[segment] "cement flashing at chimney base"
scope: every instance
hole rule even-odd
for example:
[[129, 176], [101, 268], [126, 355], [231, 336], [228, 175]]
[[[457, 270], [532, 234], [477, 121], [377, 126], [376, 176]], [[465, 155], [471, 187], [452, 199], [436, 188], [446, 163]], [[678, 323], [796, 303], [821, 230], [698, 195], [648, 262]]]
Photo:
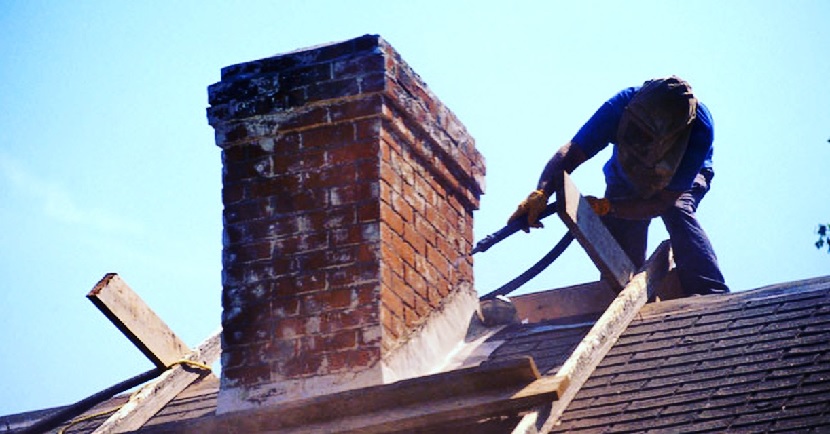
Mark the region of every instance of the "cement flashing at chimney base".
[[386, 384], [410, 378], [433, 374], [442, 371], [456, 347], [464, 341], [469, 326], [478, 306], [478, 295], [470, 285], [464, 285], [447, 297], [440, 308], [433, 311], [417, 329], [413, 331], [411, 338], [388, 354], [379, 364], [369, 369], [353, 372], [282, 381], [254, 387], [249, 386], [223, 389], [217, 399], [217, 415], [226, 413], [276, 405], [281, 403], [381, 384]]

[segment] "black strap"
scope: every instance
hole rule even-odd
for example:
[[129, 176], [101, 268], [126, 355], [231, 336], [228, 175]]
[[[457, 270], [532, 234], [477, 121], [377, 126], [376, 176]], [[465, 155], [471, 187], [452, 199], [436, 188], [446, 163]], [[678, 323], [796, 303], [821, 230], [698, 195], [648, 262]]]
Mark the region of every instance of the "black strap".
[[557, 244], [544, 256], [540, 260], [527, 270], [509, 282], [497, 289], [481, 297], [480, 300], [485, 300], [492, 299], [500, 295], [506, 295], [514, 291], [533, 278], [555, 261], [567, 248], [575, 237], [568, 231]]
[[[526, 219], [518, 219], [509, 223], [499, 230], [487, 236], [483, 239], [476, 243], [475, 247], [470, 254], [472, 255], [478, 252], [484, 252], [497, 243], [518, 231], [523, 229], [528, 226]], [[544, 211], [539, 215], [539, 221], [557, 212], [557, 203], [554, 201], [547, 205]]]

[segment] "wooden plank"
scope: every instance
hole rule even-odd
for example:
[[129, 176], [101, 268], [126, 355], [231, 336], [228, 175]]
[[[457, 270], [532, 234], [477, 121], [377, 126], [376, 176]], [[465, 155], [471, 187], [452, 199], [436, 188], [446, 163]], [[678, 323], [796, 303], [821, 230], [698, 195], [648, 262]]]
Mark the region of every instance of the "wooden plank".
[[562, 392], [558, 400], [526, 415], [512, 434], [545, 433], [550, 431], [563, 413], [572, 399], [644, 305], [654, 294], [657, 287], [669, 271], [670, 245], [668, 241], [663, 241], [643, 267], [625, 287], [580, 343], [556, 374], [568, 380], [569, 384]]
[[347, 391], [284, 404], [282, 407], [284, 415], [279, 418], [281, 426], [304, 426], [315, 421], [330, 419], [334, 413], [341, 417], [359, 415], [427, 402], [478, 393], [490, 389], [500, 389], [519, 385], [524, 386], [539, 378], [539, 373], [531, 357], [521, 357], [478, 367], [467, 368], [438, 374], [399, 381], [394, 383]]
[[390, 408], [380, 412], [374, 412], [331, 421], [324, 423], [296, 427], [289, 429], [281, 429], [279, 433], [294, 434], [314, 432], [328, 432], [363, 434], [377, 434], [401, 432], [412, 432], [442, 425], [467, 421], [471, 422], [500, 415], [509, 415], [532, 408], [542, 403], [556, 400], [561, 390], [565, 388], [568, 381], [560, 377], [543, 377], [514, 393], [503, 390], [486, 390], [480, 393], [427, 401], [407, 406]]
[[116, 273], [109, 273], [102, 278], [89, 293], [87, 297], [104, 315], [158, 367], [163, 369], [179, 360], [190, 351], [188, 347], [126, 283]]
[[594, 282], [581, 284], [550, 290], [511, 296], [510, 301], [516, 309], [519, 320], [531, 323], [536, 323], [548, 320], [572, 317], [579, 317], [598, 316], [607, 309], [618, 293], [612, 289], [607, 282], [601, 280]]
[[524, 357], [472, 368], [468, 368], [376, 386], [338, 393], [280, 405], [231, 413], [172, 426], [168, 429], [163, 426], [155, 427], [149, 432], [225, 433], [230, 432], [269, 432], [292, 433], [323, 432], [384, 433], [416, 430], [461, 421], [474, 421], [488, 417], [526, 411], [544, 403], [555, 401], [568, 382], [561, 377], [540, 377], [532, 358]]
[[[92, 434], [105, 434], [129, 432], [139, 429], [150, 419], [193, 382], [206, 375], [206, 371], [183, 364], [177, 364], [169, 369], [155, 380], [147, 384], [134, 394], [130, 398], [122, 407], [95, 430]], [[193, 351], [182, 358], [210, 366], [219, 358], [221, 351], [220, 329], [205, 340]]]
[[636, 271], [635, 267], [619, 245], [613, 238], [599, 218], [593, 211], [587, 201], [582, 196], [568, 174], [563, 172], [562, 190], [558, 192], [557, 198], [560, 208], [559, 214], [564, 223], [582, 246], [600, 271], [604, 279], [618, 292], [624, 288]]

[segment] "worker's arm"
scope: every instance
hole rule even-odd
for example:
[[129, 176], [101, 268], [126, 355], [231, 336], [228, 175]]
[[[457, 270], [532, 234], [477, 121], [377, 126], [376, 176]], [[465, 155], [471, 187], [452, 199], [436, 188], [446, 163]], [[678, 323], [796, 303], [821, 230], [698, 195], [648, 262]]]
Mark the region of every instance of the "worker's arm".
[[[681, 192], [677, 192], [662, 190], [651, 198], [647, 199], [589, 199], [593, 209], [601, 215], [608, 215], [622, 219], [635, 220], [647, 220], [658, 216], [662, 214], [674, 204], [681, 194]], [[597, 203], [602, 201], [607, 201], [607, 206], [597, 205]]]
[[563, 170], [569, 173], [587, 159], [583, 151], [572, 142], [568, 142], [555, 153], [547, 163], [540, 177], [537, 187], [524, 201], [520, 203], [516, 211], [508, 218], [508, 223], [518, 219], [524, 219], [527, 224], [523, 229], [526, 233], [530, 227], [539, 228], [544, 227], [539, 221], [539, 217], [546, 207], [549, 197], [558, 190], [561, 177], [557, 175]]
[[564, 170], [569, 174], [580, 165], [587, 160], [587, 157], [581, 149], [570, 140], [556, 152], [547, 163], [542, 172], [537, 187], [538, 190], [543, 190], [548, 198], [561, 187], [558, 184], [561, 179], [557, 174]]

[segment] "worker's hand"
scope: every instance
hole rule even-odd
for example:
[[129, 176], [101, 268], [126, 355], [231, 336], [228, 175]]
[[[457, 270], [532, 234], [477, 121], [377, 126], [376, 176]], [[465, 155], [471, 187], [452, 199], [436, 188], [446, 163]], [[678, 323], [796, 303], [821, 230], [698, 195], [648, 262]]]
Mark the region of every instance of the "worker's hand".
[[588, 202], [594, 212], [600, 217], [605, 216], [611, 211], [611, 206], [610, 201], [606, 198], [599, 198], [592, 196], [585, 196], [586, 201]]
[[526, 199], [519, 204], [516, 211], [512, 214], [508, 220], [508, 224], [526, 215], [527, 221], [527, 226], [523, 227], [523, 231], [528, 232], [530, 227], [537, 228], [544, 228], [543, 224], [539, 220], [540, 214], [545, 210], [548, 200], [548, 196], [541, 189], [532, 192]]

